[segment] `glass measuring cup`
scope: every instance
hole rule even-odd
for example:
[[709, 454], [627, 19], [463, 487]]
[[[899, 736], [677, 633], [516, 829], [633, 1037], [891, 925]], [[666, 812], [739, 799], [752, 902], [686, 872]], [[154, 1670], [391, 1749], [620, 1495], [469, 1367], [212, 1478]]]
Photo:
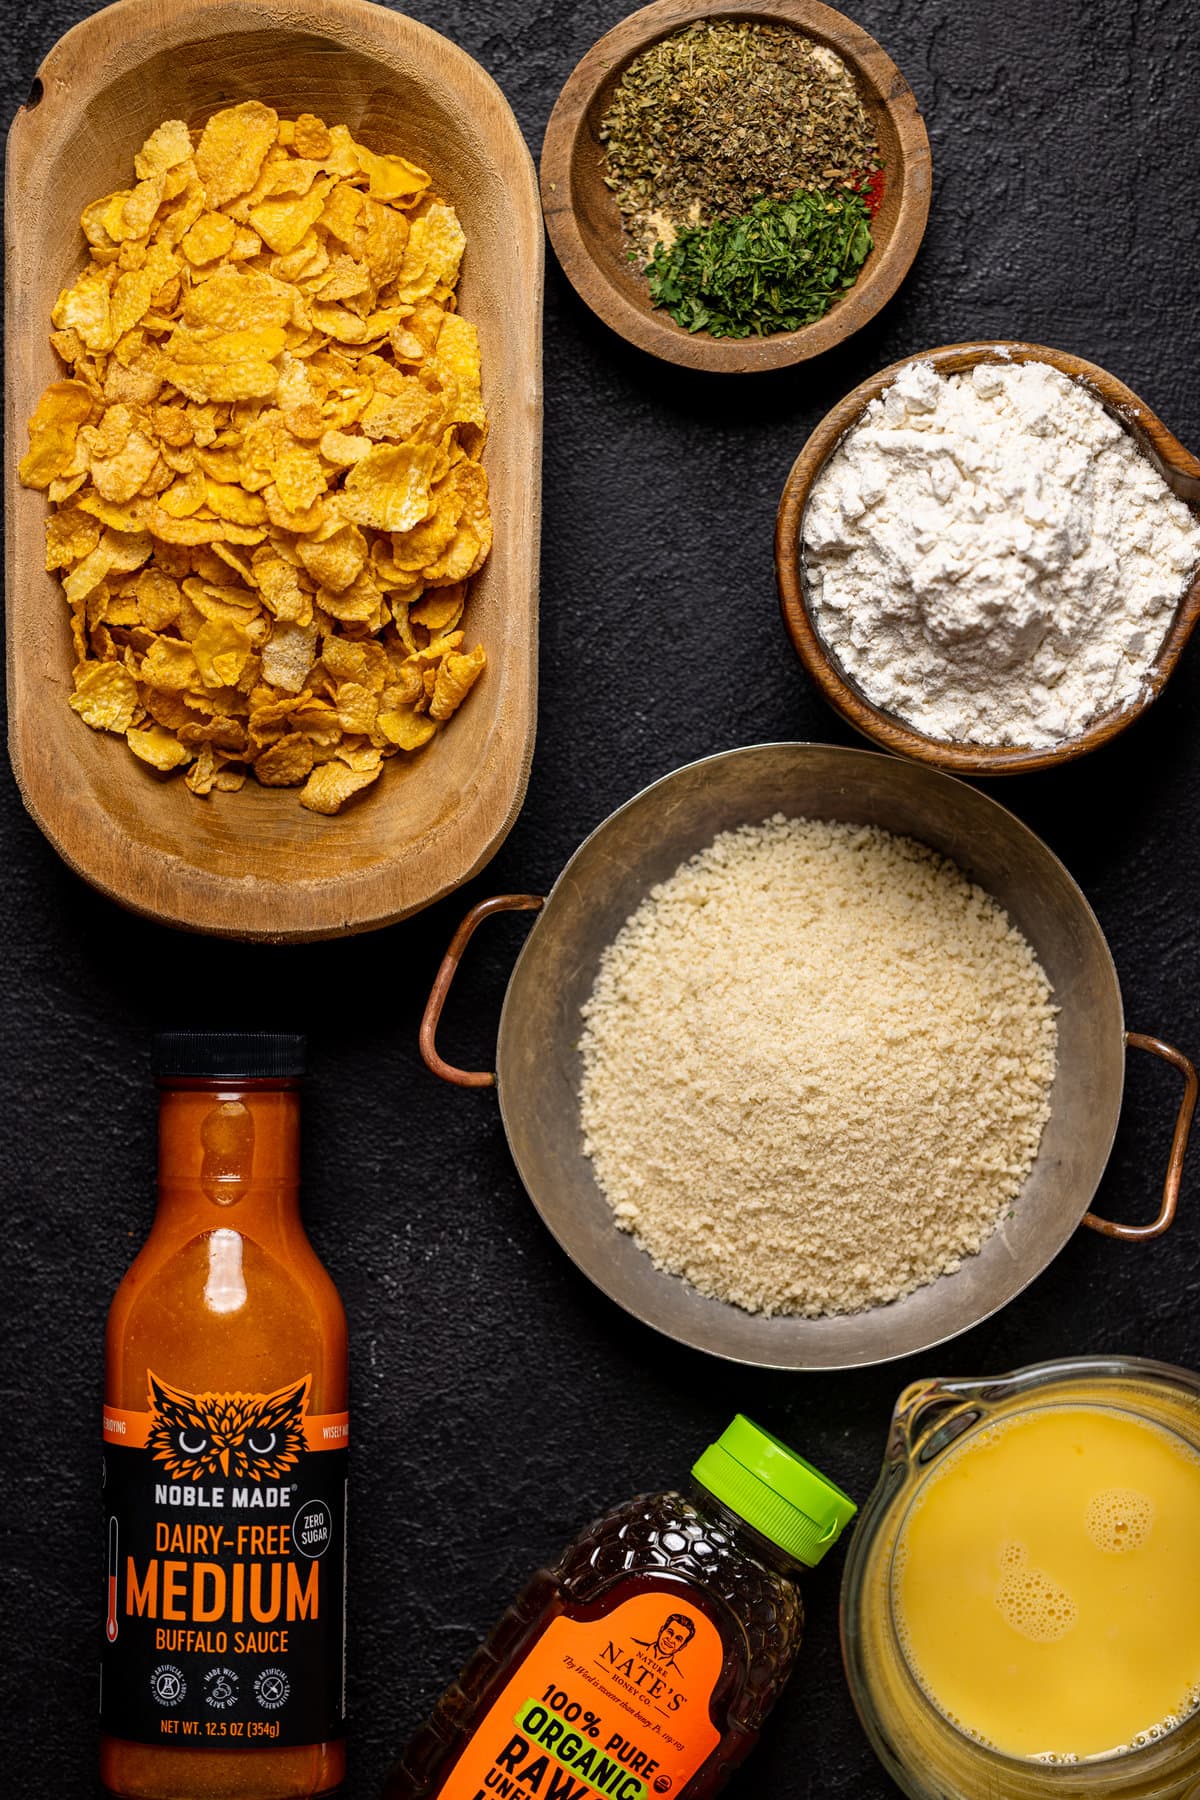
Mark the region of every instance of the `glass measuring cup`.
[[1006, 1755], [966, 1735], [946, 1719], [918, 1685], [902, 1649], [893, 1606], [893, 1560], [900, 1532], [916, 1493], [947, 1451], [1001, 1422], [1034, 1409], [1063, 1404], [1111, 1406], [1171, 1431], [1200, 1452], [1200, 1376], [1173, 1366], [1133, 1357], [1087, 1358], [1054, 1360], [994, 1378], [918, 1381], [903, 1390], [892, 1417], [882, 1472], [851, 1543], [841, 1592], [841, 1634], [847, 1677], [859, 1716], [881, 1762], [910, 1800], [1067, 1800], [1067, 1796], [1120, 1796], [1120, 1800], [1200, 1800], [1200, 1710], [1157, 1741], [1123, 1754], [1065, 1764], [1049, 1764]]

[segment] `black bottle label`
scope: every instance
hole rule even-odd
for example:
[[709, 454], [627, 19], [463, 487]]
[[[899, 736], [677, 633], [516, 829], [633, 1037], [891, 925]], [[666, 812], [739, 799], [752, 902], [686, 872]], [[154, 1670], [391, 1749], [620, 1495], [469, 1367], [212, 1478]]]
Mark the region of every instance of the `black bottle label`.
[[331, 1741], [344, 1733], [346, 1487], [349, 1415], [314, 1415], [308, 1410], [309, 1376], [271, 1393], [184, 1391], [150, 1374], [148, 1412], [104, 1408], [104, 1506], [107, 1537], [101, 1687], [101, 1725], [105, 1733], [131, 1741], [181, 1748], [295, 1746]]

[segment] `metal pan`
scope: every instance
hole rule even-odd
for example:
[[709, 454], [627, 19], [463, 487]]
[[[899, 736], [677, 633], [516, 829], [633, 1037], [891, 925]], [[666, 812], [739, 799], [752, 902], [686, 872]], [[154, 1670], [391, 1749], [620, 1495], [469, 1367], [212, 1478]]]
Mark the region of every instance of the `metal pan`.
[[[575, 852], [548, 896], [504, 895], [480, 902], [463, 920], [438, 973], [421, 1027], [421, 1050], [431, 1070], [461, 1087], [496, 1086], [511, 1152], [535, 1207], [564, 1250], [598, 1287], [633, 1315], [678, 1341], [737, 1362], [795, 1370], [864, 1366], [923, 1351], [976, 1325], [1016, 1296], [1046, 1267], [1081, 1223], [1116, 1238], [1139, 1242], [1165, 1232], [1174, 1216], [1197, 1086], [1196, 1072], [1185, 1055], [1156, 1039], [1125, 1032], [1117, 974], [1102, 932], [1080, 889], [1050, 850], [1012, 814], [970, 786], [919, 764], [870, 752], [783, 742], [730, 751], [683, 767], [647, 788], [611, 815]], [[1010, 1219], [959, 1269], [899, 1301], [859, 1313], [818, 1318], [764, 1317], [697, 1293], [681, 1279], [659, 1271], [631, 1237], [619, 1231], [583, 1150], [578, 1103], [580, 1008], [590, 994], [602, 952], [651, 888], [723, 830], [776, 814], [867, 823], [916, 838], [947, 856], [1002, 904], [1033, 946], [1052, 984], [1059, 1011], [1058, 1066], [1040, 1152]], [[1121, 1106], [1127, 1044], [1154, 1052], [1178, 1067], [1185, 1080], [1159, 1215], [1150, 1225], [1125, 1227], [1088, 1212], [1110, 1153]], [[512, 974], [500, 1019], [496, 1074], [456, 1070], [435, 1049], [437, 1021], [464, 949], [483, 918], [513, 908], [540, 911]]]

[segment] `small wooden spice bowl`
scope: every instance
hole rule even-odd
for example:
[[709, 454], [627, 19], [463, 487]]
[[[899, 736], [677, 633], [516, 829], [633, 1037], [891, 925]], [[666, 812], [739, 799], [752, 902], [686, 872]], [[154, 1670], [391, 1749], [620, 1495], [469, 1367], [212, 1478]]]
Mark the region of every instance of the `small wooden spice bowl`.
[[[471, 878], [498, 848], [519, 811], [528, 776], [536, 721], [538, 532], [540, 510], [542, 233], [533, 165], [514, 117], [496, 84], [464, 51], [415, 20], [360, 0], [120, 0], [70, 30], [49, 53], [7, 139], [6, 550], [11, 758], [27, 809], [65, 861], [101, 891], [134, 912], [192, 930], [259, 941], [297, 941], [354, 933], [407, 917]], [[392, 758], [376, 785], [332, 820], [301, 809], [294, 789], [245, 788], [204, 801], [138, 763], [120, 738], [90, 730], [70, 709], [72, 654], [67, 605], [55, 576], [45, 573], [46, 496], [20, 486], [17, 471], [28, 419], [45, 385], [62, 374], [48, 340], [52, 303], [86, 260], [79, 218], [86, 202], [130, 183], [134, 152], [161, 120], [180, 117], [195, 129], [219, 108], [255, 97], [286, 116], [314, 111], [379, 151], [402, 151], [431, 169], [435, 186], [457, 209], [469, 242], [459, 291], [464, 314], [478, 325], [490, 436], [484, 457], [496, 534], [491, 556], [471, 585], [466, 621], [488, 650], [489, 666], [459, 718], [413, 759]]]
[[[682, 366], [722, 373], [742, 373], [786, 367], [820, 354], [846, 339], [871, 319], [894, 294], [912, 264], [924, 234], [930, 204], [931, 166], [928, 135], [912, 89], [881, 46], [849, 18], [816, 0], [744, 0], [725, 6], [706, 0], [654, 0], [607, 33], [578, 64], [559, 95], [547, 127], [540, 164], [542, 203], [549, 235], [565, 274], [587, 305], [616, 332], [651, 355]], [[629, 260], [630, 247], [615, 200], [604, 182], [604, 149], [598, 132], [615, 90], [629, 63], [649, 46], [695, 20], [729, 18], [790, 26], [837, 53], [850, 69], [877, 128], [886, 184], [872, 227], [875, 245], [857, 280], [821, 320], [795, 331], [744, 339], [715, 339], [705, 332], [690, 333], [652, 305], [646, 279]]]
[[1132, 390], [1100, 366], [1066, 352], [1026, 342], [992, 340], [954, 344], [920, 352], [888, 366], [859, 385], [831, 410], [811, 434], [787, 477], [777, 515], [775, 557], [778, 588], [785, 625], [805, 669], [831, 706], [865, 737], [891, 751], [967, 777], [1031, 772], [1067, 763], [1106, 744], [1128, 727], [1160, 695], [1200, 617], [1200, 568], [1185, 589], [1136, 702], [1097, 718], [1083, 733], [1047, 748], [1009, 747], [930, 738], [871, 702], [841, 667], [820, 636], [809, 607], [802, 549], [803, 516], [816, 477], [871, 401], [879, 397], [911, 362], [929, 363], [944, 376], [986, 362], [1045, 362], [1090, 390], [1129, 433], [1172, 490], [1200, 518], [1200, 461], [1185, 449], [1150, 408]]

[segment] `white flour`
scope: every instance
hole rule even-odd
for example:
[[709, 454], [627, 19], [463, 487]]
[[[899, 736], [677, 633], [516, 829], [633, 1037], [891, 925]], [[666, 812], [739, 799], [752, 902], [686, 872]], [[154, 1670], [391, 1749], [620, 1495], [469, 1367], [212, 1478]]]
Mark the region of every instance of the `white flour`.
[[814, 485], [801, 529], [815, 627], [842, 667], [870, 700], [933, 738], [1045, 748], [1079, 734], [1094, 718], [1135, 701], [1200, 553], [1200, 527], [1121, 426], [1088, 391], [1045, 363], [985, 364], [947, 378], [920, 362], [909, 365], [850, 431]]

